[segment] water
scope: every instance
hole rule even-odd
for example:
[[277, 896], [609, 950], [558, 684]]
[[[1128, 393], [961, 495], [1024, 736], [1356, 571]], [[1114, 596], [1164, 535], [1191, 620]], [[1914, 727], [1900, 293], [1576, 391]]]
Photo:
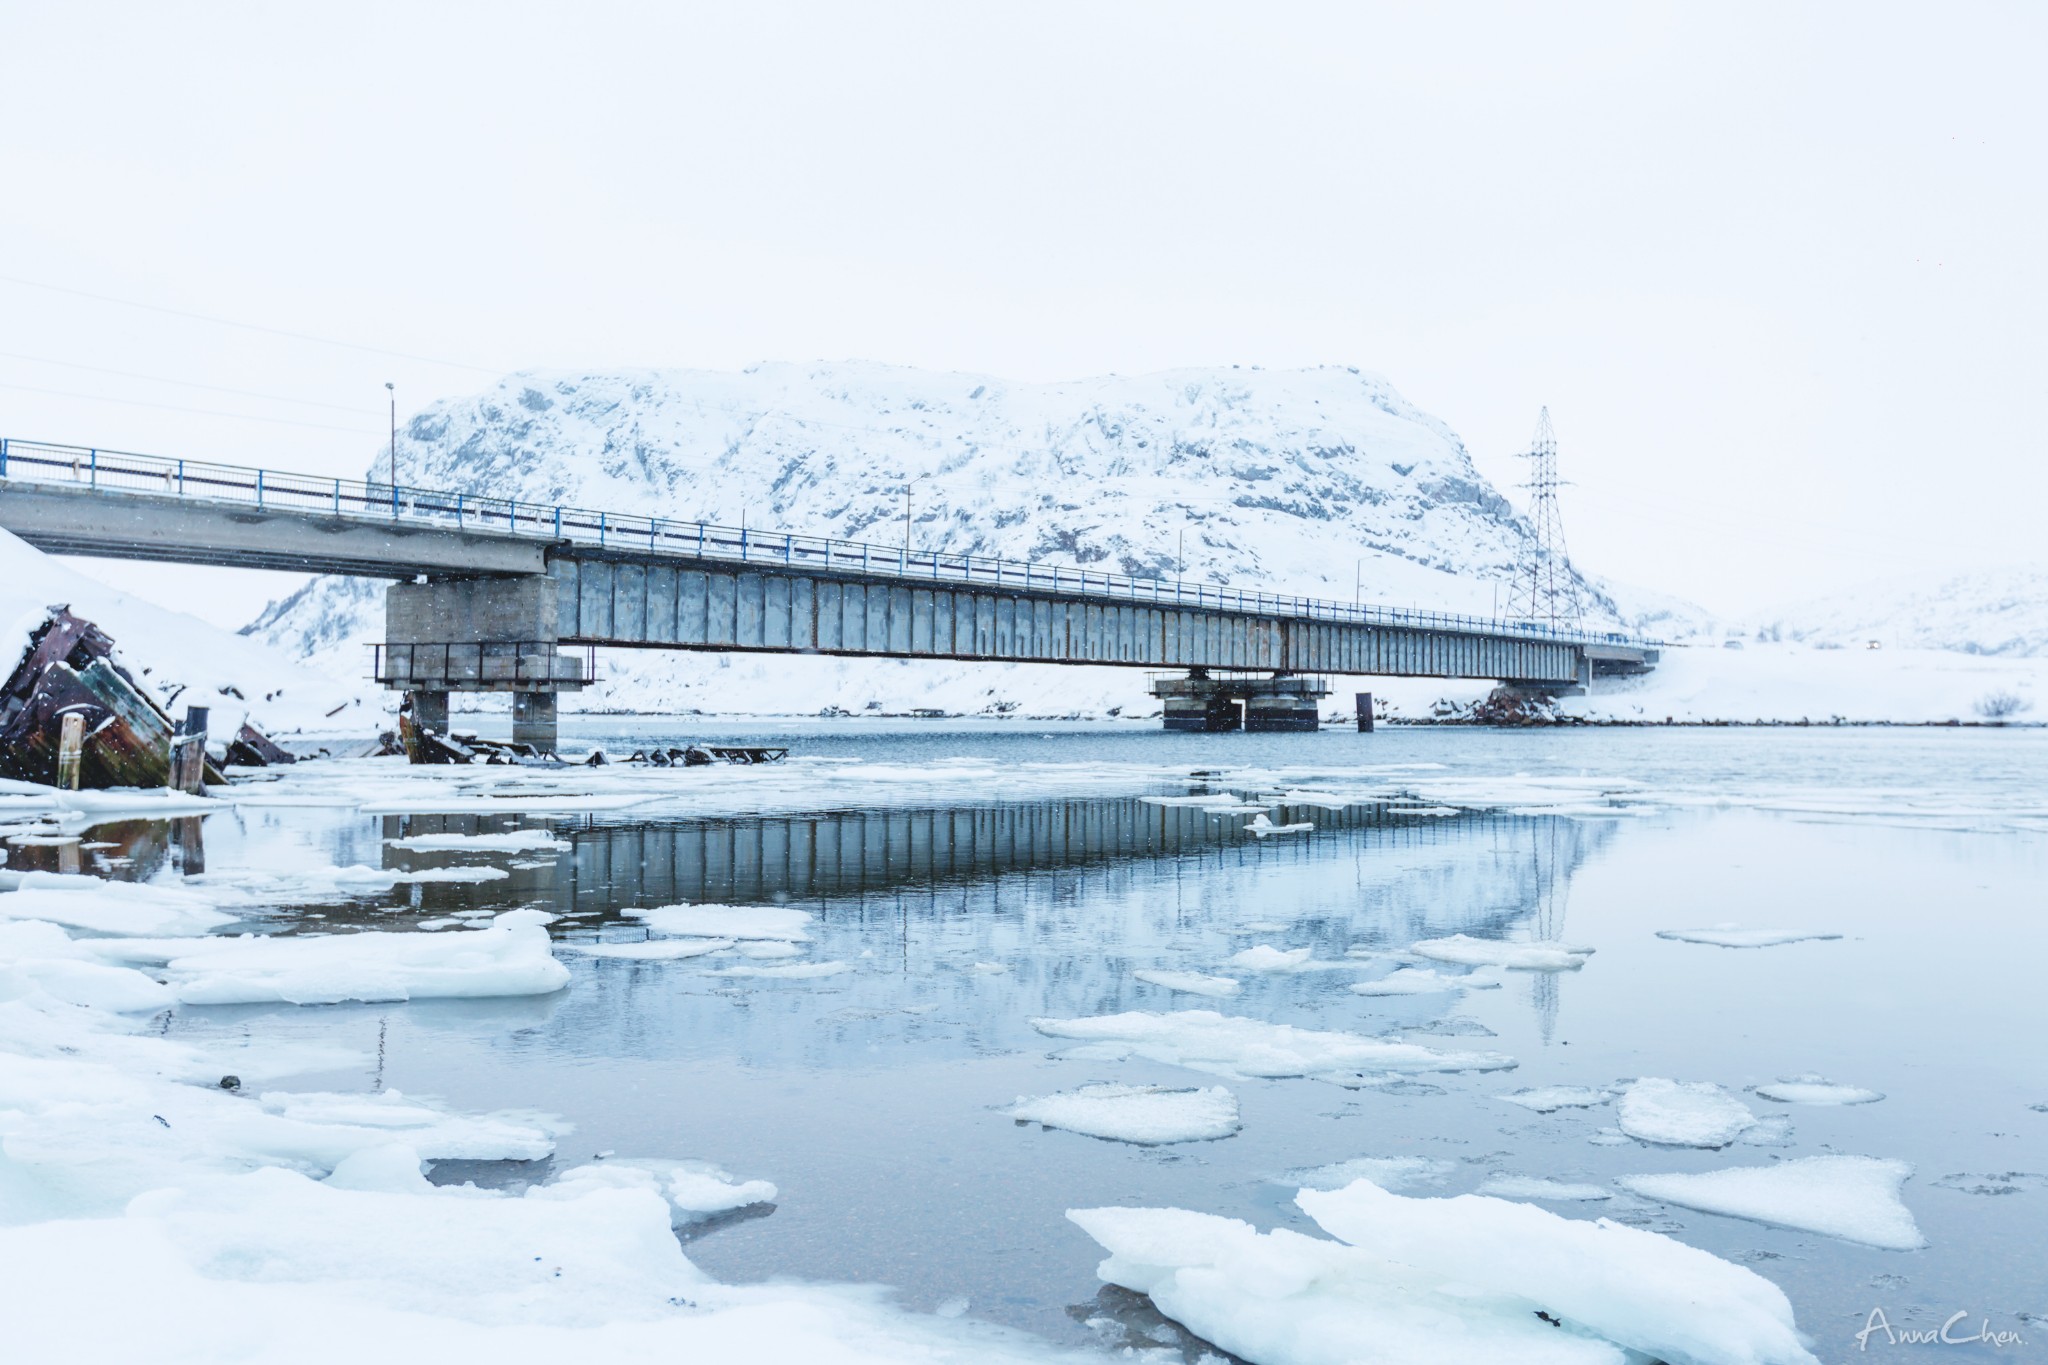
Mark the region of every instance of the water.
[[[1957, 1309], [2048, 1342], [2047, 1310], [2048, 1182], [1983, 1177], [2048, 1172], [2048, 1056], [2043, 1056], [2048, 736], [2028, 732], [1384, 731], [1377, 735], [1175, 736], [1111, 727], [814, 723], [749, 729], [637, 718], [584, 723], [583, 737], [613, 750], [711, 734], [864, 765], [786, 766], [764, 786], [676, 770], [672, 803], [548, 818], [574, 849], [543, 859], [385, 851], [398, 833], [505, 828], [507, 817], [248, 807], [177, 828], [134, 826], [111, 856], [220, 869], [294, 862], [529, 863], [487, 886], [430, 885], [287, 913], [272, 928], [394, 927], [458, 910], [541, 905], [565, 937], [637, 937], [623, 910], [684, 900], [796, 905], [818, 916], [807, 959], [853, 963], [846, 976], [790, 981], [715, 977], [733, 957], [649, 963], [574, 957], [571, 989], [543, 1000], [292, 1009], [181, 1009], [168, 1029], [345, 1041], [372, 1059], [359, 1071], [292, 1081], [293, 1088], [393, 1086], [469, 1108], [541, 1107], [574, 1122], [556, 1165], [603, 1153], [704, 1158], [781, 1186], [778, 1204], [691, 1231], [690, 1255], [716, 1276], [882, 1282], [921, 1309], [964, 1295], [972, 1313], [1067, 1343], [1147, 1344], [1172, 1335], [1132, 1297], [1099, 1289], [1096, 1246], [1062, 1215], [1090, 1204], [1174, 1205], [1315, 1232], [1293, 1209], [1287, 1171], [1358, 1157], [1426, 1157], [1449, 1164], [1442, 1180], [1407, 1193], [1459, 1194], [1495, 1173], [1604, 1184], [1629, 1173], [1708, 1170], [1835, 1151], [1905, 1159], [1917, 1170], [1904, 1194], [1930, 1246], [1906, 1254], [1665, 1206], [1552, 1206], [1575, 1217], [1612, 1213], [1754, 1267], [1786, 1289], [1823, 1360], [1847, 1360], [1873, 1306], [1897, 1323], [1937, 1325]], [[1156, 1063], [1061, 1060], [1030, 1020], [1206, 1006], [1256, 1019], [1512, 1053], [1518, 1069], [1355, 1090], [1315, 1080], [1227, 1080]], [[1746, 1102], [1793, 1122], [1788, 1144], [1713, 1152], [1591, 1143], [1611, 1107], [1537, 1115], [1496, 1099], [1503, 1090], [1654, 1075], [1746, 1087], [1809, 1071], [1886, 1093], [1882, 1103], [1837, 1109]], [[1523, 974], [1464, 997], [1359, 998], [1345, 986], [1385, 968], [1242, 977], [1243, 994], [1218, 1003], [1135, 982], [1140, 967], [1216, 972], [1229, 954], [1261, 942], [1339, 960], [1453, 933], [1568, 939], [1599, 950], [1579, 973]], [[1233, 817], [1141, 802], [1138, 792], [1185, 793], [1197, 767], [1228, 791], [1393, 782], [1514, 790], [1513, 776], [1602, 778], [1615, 818], [1497, 812], [1425, 817], [1380, 803], [1276, 808], [1273, 821], [1313, 820], [1313, 834], [1259, 842]], [[1016, 1124], [999, 1112], [1015, 1100], [1097, 1081], [1229, 1086], [1242, 1104], [1243, 1131], [1221, 1141], [1143, 1148]], [[1669, 942], [1654, 931], [1726, 923], [1839, 931], [1843, 939], [1748, 951]], [[517, 1186], [546, 1169], [442, 1170]], [[886, 768], [931, 773], [931, 782], [863, 781]]]

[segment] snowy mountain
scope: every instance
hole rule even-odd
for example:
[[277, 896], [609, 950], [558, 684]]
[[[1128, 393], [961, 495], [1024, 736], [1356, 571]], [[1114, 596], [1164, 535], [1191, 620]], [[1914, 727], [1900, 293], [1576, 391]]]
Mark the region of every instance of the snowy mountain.
[[1818, 645], [1864, 646], [1873, 640], [1887, 647], [1949, 650], [1972, 654], [2029, 657], [2048, 656], [2048, 567], [2032, 566], [1969, 573], [1930, 583], [1924, 577], [1881, 581], [1853, 591], [1798, 604], [1764, 617], [1748, 631], [1760, 640], [1800, 641]]
[[[761, 365], [741, 372], [516, 373], [479, 395], [440, 402], [413, 418], [400, 435], [399, 471], [406, 484], [900, 545], [907, 528], [915, 545], [1080, 565], [1129, 574], [1239, 584], [1325, 597], [1488, 613], [1530, 534], [1507, 501], [1477, 472], [1457, 436], [1375, 376], [1339, 366], [1297, 371], [1203, 369], [1036, 385], [867, 363]], [[380, 586], [325, 578], [266, 610], [247, 631], [310, 658], [354, 653], [379, 624]], [[643, 677], [675, 705], [679, 675], [699, 673], [646, 655], [610, 663], [611, 683], [584, 703], [612, 708], [663, 704], [637, 697]], [[1613, 601], [1590, 584], [1586, 594], [1603, 622], [1617, 619]], [[842, 671], [840, 681], [860, 687], [854, 674], [892, 668], [876, 661]]]

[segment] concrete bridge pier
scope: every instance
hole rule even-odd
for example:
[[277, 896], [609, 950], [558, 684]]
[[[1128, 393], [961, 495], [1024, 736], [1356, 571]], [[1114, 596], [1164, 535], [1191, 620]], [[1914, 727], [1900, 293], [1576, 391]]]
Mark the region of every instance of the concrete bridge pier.
[[560, 652], [557, 622], [558, 591], [551, 577], [534, 575], [517, 577], [452, 577], [393, 584], [387, 589], [385, 642], [377, 650], [376, 677], [388, 687], [404, 690], [411, 699], [415, 723], [447, 735], [451, 693], [509, 693], [513, 709], [513, 739], [549, 755], [558, 745], [558, 695], [589, 683], [581, 659]]
[[1148, 690], [1161, 700], [1164, 729], [1181, 731], [1220, 732], [1242, 729], [1255, 732], [1312, 731], [1319, 727], [1319, 702], [1330, 690], [1324, 678], [1281, 672], [1271, 674], [1223, 673], [1195, 667], [1185, 675], [1155, 674]]

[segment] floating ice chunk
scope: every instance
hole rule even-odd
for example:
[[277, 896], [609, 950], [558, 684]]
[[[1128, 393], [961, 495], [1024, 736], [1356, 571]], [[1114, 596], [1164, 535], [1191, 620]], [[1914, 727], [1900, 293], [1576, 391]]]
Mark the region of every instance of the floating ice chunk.
[[785, 959], [801, 955], [805, 950], [790, 942], [778, 940], [754, 940], [739, 943], [737, 951], [745, 958], [758, 960]]
[[11, 874], [15, 889], [0, 893], [0, 919], [38, 920], [99, 933], [142, 936], [199, 935], [234, 921], [234, 917], [217, 910], [203, 894], [181, 888], [129, 882], [114, 882], [87, 875], [32, 872]]
[[1362, 1157], [1291, 1172], [1279, 1182], [1297, 1189], [1328, 1190], [1341, 1189], [1359, 1180], [1366, 1180], [1384, 1189], [1399, 1190], [1419, 1184], [1440, 1184], [1458, 1168], [1455, 1162], [1436, 1158], [1407, 1156], [1403, 1157]]
[[1243, 827], [1259, 838], [1309, 832], [1315, 828], [1313, 823], [1303, 822], [1280, 825], [1273, 824], [1269, 816], [1262, 811]]
[[1568, 1220], [1531, 1205], [1471, 1196], [1451, 1200], [1407, 1199], [1361, 1180], [1339, 1192], [1302, 1191], [1296, 1201], [1340, 1242], [1280, 1230], [1265, 1234], [1238, 1220], [1174, 1209], [1081, 1209], [1067, 1215], [1111, 1252], [1097, 1272], [1105, 1280], [1148, 1295], [1159, 1310], [1207, 1340], [1249, 1360], [1289, 1365], [1351, 1365], [1362, 1360], [1497, 1365], [1624, 1365], [1623, 1346], [1682, 1365], [1815, 1365], [1799, 1343], [1790, 1305], [1773, 1285], [1748, 1271], [1655, 1234], [1609, 1224]]
[[780, 979], [810, 979], [834, 976], [854, 970], [845, 961], [829, 961], [775, 965], [740, 965], [714, 970], [711, 975], [725, 977], [746, 977]]
[[1147, 1145], [1221, 1139], [1237, 1132], [1241, 1126], [1236, 1098], [1226, 1088], [1189, 1089], [1113, 1084], [1091, 1084], [1072, 1091], [1037, 1097], [1021, 1097], [1005, 1112], [1009, 1117], [1098, 1138]]
[[1240, 992], [1240, 984], [1235, 978], [1197, 973], [1149, 969], [1144, 969], [1133, 972], [1135, 979], [1172, 991], [1219, 998], [1233, 996]]
[[1496, 1096], [1501, 1099], [1541, 1113], [1550, 1113], [1565, 1108], [1588, 1108], [1607, 1103], [1614, 1098], [1613, 1092], [1595, 1088], [1571, 1086], [1552, 1086], [1527, 1089]]
[[119, 1013], [145, 1013], [167, 1008], [176, 1002], [176, 995], [156, 980], [132, 968], [109, 965], [96, 959], [90, 948], [73, 940], [62, 927], [45, 921], [0, 921], [0, 1003], [36, 992], [67, 1005]]
[[733, 939], [652, 939], [639, 942], [619, 943], [564, 941], [556, 945], [558, 951], [571, 952], [586, 956], [634, 960], [671, 960], [714, 954], [732, 949], [736, 945]]
[[1444, 1052], [1413, 1043], [1333, 1031], [1314, 1031], [1200, 1010], [1161, 1013], [1137, 1011], [1088, 1018], [1031, 1020], [1035, 1029], [1048, 1036], [1125, 1045], [1133, 1055], [1228, 1077], [1315, 1077], [1332, 1080], [1357, 1071], [1426, 1072], [1483, 1071], [1512, 1068], [1515, 1060], [1503, 1054], [1487, 1052]]
[[1627, 1176], [1617, 1182], [1633, 1193], [1679, 1206], [1826, 1235], [1887, 1250], [1913, 1250], [1927, 1245], [1900, 1196], [1901, 1185], [1913, 1172], [1907, 1163], [1859, 1156], [1831, 1155], [1790, 1160], [1770, 1166], [1736, 1168], [1700, 1173]]
[[1818, 1075], [1809, 1073], [1770, 1084], [1756, 1087], [1756, 1093], [1763, 1098], [1781, 1103], [1824, 1106], [1856, 1105], [1876, 1102], [1885, 1098], [1882, 1093], [1858, 1087], [1833, 1083]]
[[1009, 969], [1005, 964], [978, 961], [970, 965], [970, 970], [983, 975], [1003, 975], [1008, 973]]
[[1402, 967], [1379, 979], [1351, 984], [1350, 990], [1364, 996], [1399, 996], [1459, 992], [1469, 988], [1498, 988], [1499, 982], [1442, 974], [1430, 968]]
[[1227, 959], [1226, 965], [1242, 970], [1265, 972], [1291, 972], [1307, 967], [1313, 956], [1313, 948], [1281, 950], [1268, 945], [1258, 945], [1242, 950]]
[[194, 1004], [292, 1003], [307, 1004], [435, 998], [470, 998], [546, 994], [562, 988], [570, 980], [568, 970], [555, 960], [545, 926], [552, 917], [533, 909], [501, 913], [490, 925], [459, 935], [381, 932], [284, 938], [252, 936], [130, 942], [119, 939], [91, 945], [99, 953], [129, 961], [159, 961], [179, 999]]
[[1641, 1141], [1664, 1145], [1718, 1148], [1727, 1145], [1756, 1123], [1756, 1116], [1742, 1102], [1711, 1082], [1680, 1083], [1666, 1078], [1642, 1078], [1630, 1084], [1622, 1094], [1618, 1109], [1620, 1131]]
[[1411, 945], [1411, 952], [1428, 959], [1469, 966], [1496, 966], [1517, 970], [1546, 971], [1578, 970], [1595, 950], [1552, 941], [1530, 942], [1512, 942], [1474, 938], [1461, 933], [1446, 938], [1420, 941]]
[[1760, 948], [1810, 940], [1838, 940], [1843, 937], [1839, 933], [1785, 929], [1746, 929], [1730, 924], [1710, 928], [1658, 931], [1657, 936], [1664, 939], [1732, 948]]
[[738, 1181], [731, 1173], [709, 1162], [665, 1159], [606, 1158], [600, 1163], [576, 1167], [562, 1173], [554, 1182], [531, 1189], [528, 1197], [547, 1199], [579, 1198], [594, 1189], [651, 1189], [661, 1194], [677, 1213], [692, 1221], [760, 1204], [772, 1203], [778, 1196], [778, 1186], [765, 1180]]
[[529, 828], [476, 834], [444, 833], [426, 834], [386, 840], [387, 846], [408, 851], [566, 851], [574, 846], [545, 828]]
[[1283, 792], [1278, 795], [1276, 804], [1290, 806], [1308, 806], [1331, 811], [1341, 811], [1362, 803], [1349, 797], [1325, 791], [1297, 789]]
[[1248, 922], [1238, 927], [1236, 933], [1284, 933], [1293, 926], [1284, 922], [1268, 920], [1261, 920]]
[[510, 874], [505, 869], [489, 866], [456, 866], [430, 868], [407, 871], [397, 871], [392, 874], [397, 883], [477, 883], [508, 879]]
[[1324, 1230], [1367, 1253], [1431, 1277], [1517, 1302], [1527, 1311], [1540, 1309], [1597, 1337], [1676, 1365], [1747, 1361], [1762, 1365], [1810, 1365], [1814, 1358], [1801, 1346], [1790, 1302], [1778, 1287], [1755, 1273], [1667, 1237], [1609, 1222], [1568, 1219], [1528, 1204], [1470, 1195], [1447, 1199], [1405, 1198], [1362, 1183], [1334, 1192], [1303, 1191], [1296, 1201]]
[[757, 940], [766, 939], [801, 942], [810, 940], [807, 928], [814, 916], [808, 911], [770, 906], [678, 905], [625, 911], [625, 915], [643, 920], [652, 932], [665, 935]]
[[1579, 1183], [1561, 1182], [1549, 1179], [1496, 1174], [1477, 1186], [1477, 1194], [1509, 1199], [1566, 1202], [1589, 1202], [1611, 1199], [1611, 1192], [1602, 1186]]
[[1264, 805], [1249, 805], [1237, 796], [1229, 793], [1202, 793], [1179, 796], [1145, 795], [1138, 798], [1142, 803], [1165, 807], [1217, 808], [1262, 810], [1269, 809]]
[[422, 1173], [422, 1160], [416, 1148], [403, 1143], [392, 1143], [359, 1150], [343, 1158], [322, 1182], [333, 1188], [391, 1193], [430, 1193], [433, 1187]]

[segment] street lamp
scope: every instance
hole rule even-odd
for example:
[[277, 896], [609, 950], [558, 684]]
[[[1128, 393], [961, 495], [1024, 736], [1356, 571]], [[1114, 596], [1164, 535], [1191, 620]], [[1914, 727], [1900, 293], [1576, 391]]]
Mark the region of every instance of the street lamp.
[[929, 473], [917, 475], [906, 482], [904, 493], [905, 504], [904, 555], [906, 565], [909, 556], [911, 529], [911, 493], [916, 484], [930, 477]]
[[397, 486], [395, 396], [395, 385], [387, 380], [384, 385], [389, 395], [390, 403], [390, 473], [395, 498]]

